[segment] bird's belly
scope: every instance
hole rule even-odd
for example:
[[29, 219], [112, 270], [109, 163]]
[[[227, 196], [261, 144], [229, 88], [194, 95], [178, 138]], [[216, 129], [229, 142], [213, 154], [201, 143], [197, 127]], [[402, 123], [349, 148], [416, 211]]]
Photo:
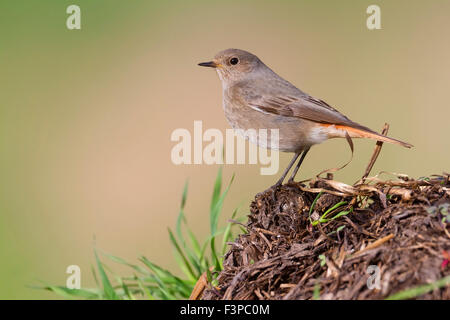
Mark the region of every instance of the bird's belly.
[[[252, 109], [246, 106], [232, 106], [228, 104], [224, 104], [225, 115], [231, 127], [237, 131], [241, 135], [252, 143], [256, 144], [261, 147], [278, 150], [286, 152], [297, 152], [308, 146], [322, 142], [314, 141], [310, 134], [315, 125], [313, 122], [299, 118], [289, 117], [263, 113]], [[278, 139], [274, 133], [274, 129], [278, 129]], [[278, 145], [274, 140], [278, 140]], [[267, 130], [260, 131], [262, 128]]]

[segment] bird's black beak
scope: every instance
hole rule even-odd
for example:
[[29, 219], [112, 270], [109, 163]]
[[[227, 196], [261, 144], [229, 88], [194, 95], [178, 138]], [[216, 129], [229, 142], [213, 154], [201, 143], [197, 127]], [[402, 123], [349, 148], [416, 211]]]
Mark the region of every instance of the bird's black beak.
[[215, 62], [211, 61], [207, 62], [203, 62], [198, 64], [199, 66], [208, 67], [216, 68], [217, 66], [217, 64]]

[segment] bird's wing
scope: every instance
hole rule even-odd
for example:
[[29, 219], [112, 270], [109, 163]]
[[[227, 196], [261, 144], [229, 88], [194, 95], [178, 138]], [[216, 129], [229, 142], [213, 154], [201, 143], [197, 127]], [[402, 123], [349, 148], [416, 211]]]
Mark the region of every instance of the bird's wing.
[[337, 128], [347, 132], [346, 136], [351, 132], [352, 136], [368, 138], [379, 141], [383, 141], [400, 145], [410, 148], [412, 145], [408, 143], [382, 135], [364, 126], [352, 121], [338, 111], [322, 100], [313, 97], [301, 91], [286, 81], [277, 82], [277, 93], [257, 92], [250, 87], [245, 83], [236, 85], [228, 89], [229, 98], [233, 99], [243, 105], [262, 113], [290, 118], [299, 118], [309, 120], [327, 127], [334, 124]]
[[296, 117], [320, 123], [336, 125], [343, 125], [373, 132], [373, 131], [352, 121], [325, 102], [320, 100], [306, 94], [301, 96], [291, 96], [287, 95], [271, 96], [260, 96], [255, 99], [247, 100], [246, 104], [255, 110], [266, 113], [288, 117]]
[[268, 114], [289, 117], [300, 118], [316, 122], [325, 126], [329, 125], [333, 125], [348, 132], [352, 132], [357, 137], [365, 137], [379, 141], [383, 141], [400, 145], [409, 148], [413, 145], [399, 140], [384, 136], [366, 127], [352, 121], [332, 107], [323, 101], [305, 94], [300, 96], [287, 96], [283, 95], [266, 97], [263, 95], [245, 102], [252, 109]]

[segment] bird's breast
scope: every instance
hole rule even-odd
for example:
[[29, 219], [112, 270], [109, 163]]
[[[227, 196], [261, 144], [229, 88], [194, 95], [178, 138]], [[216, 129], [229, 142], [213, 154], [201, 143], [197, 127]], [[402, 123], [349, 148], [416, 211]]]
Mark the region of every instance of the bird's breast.
[[[246, 139], [253, 143], [265, 148], [276, 149], [288, 152], [294, 152], [301, 150], [305, 147], [319, 142], [317, 137], [310, 139], [310, 133], [314, 126], [312, 122], [304, 119], [265, 113], [258, 111], [246, 104], [240, 99], [233, 98], [224, 93], [223, 102], [223, 107], [226, 118], [231, 127]], [[276, 132], [277, 142], [272, 140], [276, 137], [271, 133], [275, 128]], [[260, 136], [261, 129], [263, 129], [264, 136]], [[255, 131], [257, 137], [255, 138]]]

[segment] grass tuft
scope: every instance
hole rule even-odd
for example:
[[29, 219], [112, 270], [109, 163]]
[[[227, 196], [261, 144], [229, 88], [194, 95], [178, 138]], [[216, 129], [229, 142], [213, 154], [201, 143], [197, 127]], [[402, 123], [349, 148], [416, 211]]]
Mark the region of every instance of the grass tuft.
[[[210, 207], [209, 217], [210, 221], [210, 235], [203, 241], [199, 241], [188, 225], [184, 209], [186, 204], [188, 191], [188, 182], [186, 182], [183, 189], [180, 207], [175, 227], [175, 232], [168, 228], [169, 239], [174, 249], [174, 254], [179, 268], [183, 273], [185, 277], [178, 277], [143, 256], [138, 259], [143, 265], [132, 264], [121, 258], [95, 249], [94, 254], [97, 268], [92, 267], [92, 273], [98, 288], [88, 289], [69, 289], [64, 286], [55, 286], [47, 285], [38, 288], [48, 290], [67, 299], [105, 299], [112, 300], [159, 299], [168, 300], [189, 298], [196, 282], [203, 273], [207, 274], [208, 281], [213, 282], [218, 271], [222, 270], [223, 255], [226, 250], [227, 242], [233, 239], [233, 223], [229, 221], [223, 229], [218, 226], [219, 218], [222, 213], [223, 203], [234, 179], [234, 174], [223, 193], [222, 190], [222, 168], [220, 168], [215, 180]], [[128, 267], [133, 271], [132, 276], [120, 276], [115, 274], [101, 261], [98, 252], [111, 261]], [[216, 250], [216, 240], [221, 237], [221, 250]], [[231, 219], [241, 221], [244, 219], [236, 219], [238, 208], [232, 214]]]

